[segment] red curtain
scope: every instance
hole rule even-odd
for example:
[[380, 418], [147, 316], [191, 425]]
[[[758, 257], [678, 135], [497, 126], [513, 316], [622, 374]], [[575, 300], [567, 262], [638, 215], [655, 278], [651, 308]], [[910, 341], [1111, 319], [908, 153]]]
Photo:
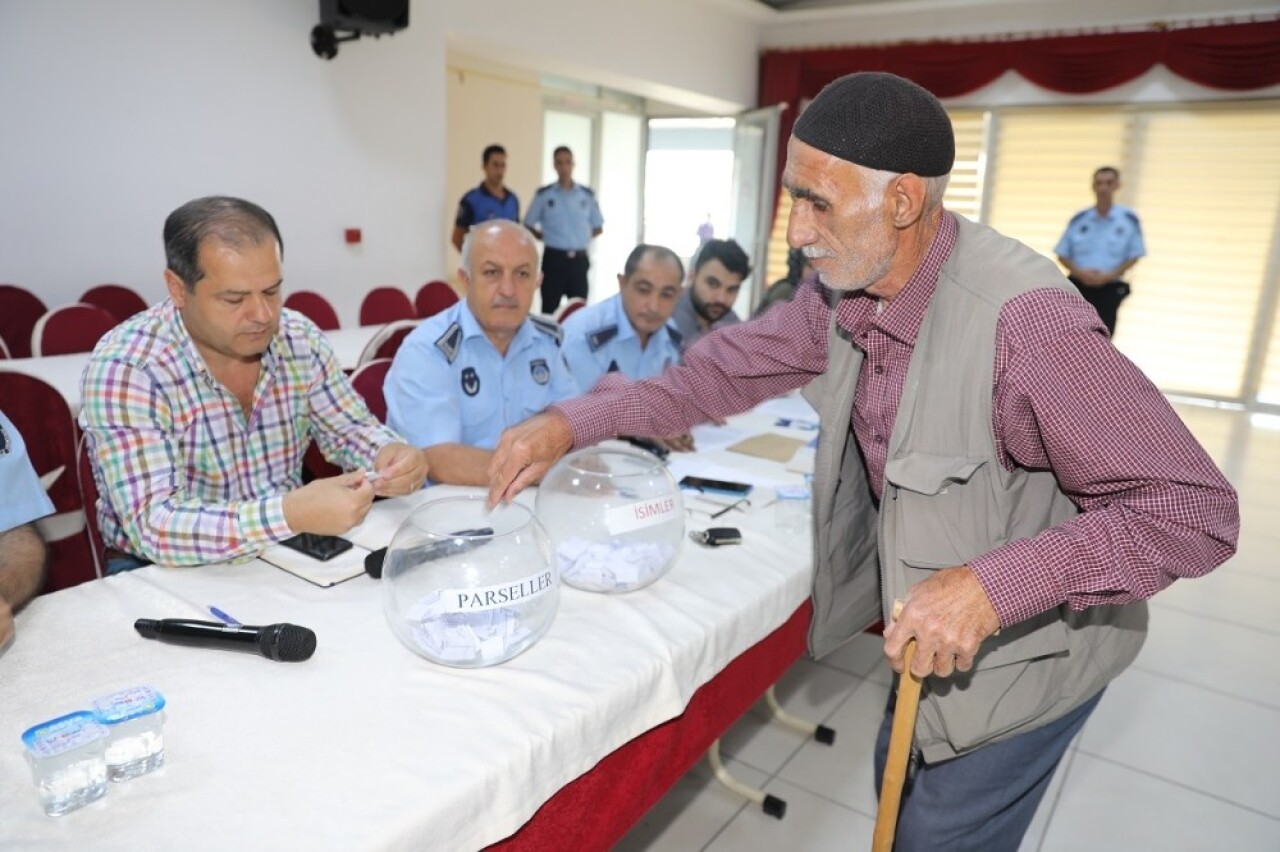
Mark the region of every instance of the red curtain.
[[783, 113], [778, 163], [779, 176], [786, 159], [785, 146], [802, 100], [813, 97], [827, 82], [854, 71], [887, 71], [911, 79], [942, 98], [961, 96], [981, 88], [1011, 69], [1042, 88], [1072, 94], [1095, 92], [1128, 82], [1160, 63], [1181, 77], [1211, 88], [1244, 91], [1280, 84], [1280, 19], [1269, 21], [1138, 32], [1032, 38], [1013, 40], [949, 42], [945, 41], [813, 50], [777, 50], [763, 52], [760, 65], [759, 104], [765, 106], [786, 102], [791, 107]]

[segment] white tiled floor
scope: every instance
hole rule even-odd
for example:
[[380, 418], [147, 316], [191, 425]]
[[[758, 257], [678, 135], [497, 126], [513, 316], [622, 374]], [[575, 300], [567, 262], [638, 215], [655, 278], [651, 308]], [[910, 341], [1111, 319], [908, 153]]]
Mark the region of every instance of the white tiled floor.
[[[1243, 413], [1184, 406], [1177, 409], [1240, 491], [1243, 525], [1238, 555], [1209, 577], [1177, 582], [1154, 599], [1148, 642], [1133, 667], [1116, 680], [1063, 761], [1023, 843], [1023, 852], [1075, 852], [1079, 850], [1280, 850], [1280, 548], [1280, 431], [1256, 425]], [[704, 762], [678, 782], [617, 847], [626, 852], [751, 852], [756, 849], [819, 852], [870, 849], [876, 803], [870, 752], [891, 680], [876, 638], [863, 636], [823, 661], [801, 660], [782, 678], [777, 691], [784, 708], [837, 729], [836, 744], [824, 747], [771, 723], [757, 706], [724, 735], [723, 750], [730, 769], [742, 779], [788, 801], [787, 817], [775, 821], [719, 786]]]

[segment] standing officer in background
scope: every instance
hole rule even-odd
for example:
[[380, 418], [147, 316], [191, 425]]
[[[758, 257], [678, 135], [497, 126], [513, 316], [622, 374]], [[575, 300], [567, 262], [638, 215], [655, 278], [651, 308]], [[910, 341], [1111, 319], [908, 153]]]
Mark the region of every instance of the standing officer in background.
[[[806, 286], [758, 319], [711, 335], [685, 352], [684, 363], [642, 383], [607, 375], [590, 394], [557, 406], [504, 434], [491, 466], [490, 502], [510, 499], [568, 450], [620, 434], [664, 435], [742, 411], [799, 386], [822, 418], [815, 468], [812, 653], [829, 653], [881, 616], [885, 621], [884, 652], [893, 669], [901, 671], [908, 641], [916, 642], [911, 672], [925, 679], [914, 737], [914, 771], [903, 792], [896, 850], [1015, 852], [1062, 755], [1110, 683], [1135, 659], [1146, 633], [1146, 599], [1179, 578], [1202, 576], [1233, 554], [1240, 524], [1236, 494], [1158, 391], [1112, 344], [1097, 316], [1047, 260], [1024, 245], [946, 211], [941, 202], [954, 161], [954, 130], [939, 100], [919, 86], [892, 74], [863, 72], [830, 83], [797, 119], [782, 181], [794, 200], [787, 239], [812, 261], [820, 286]], [[882, 774], [894, 704], [891, 697], [876, 745], [876, 775]], [[895, 599], [905, 602], [899, 618], [890, 617]]]
[[451, 240], [456, 250], [461, 251], [464, 237], [468, 230], [477, 223], [495, 219], [519, 221], [519, 200], [515, 193], [504, 185], [507, 152], [500, 144], [486, 146], [482, 155], [482, 163], [485, 177], [481, 184], [465, 193], [460, 201]]
[[465, 287], [465, 299], [421, 323], [403, 340], [384, 383], [388, 425], [406, 436], [411, 444], [424, 449], [433, 482], [477, 486], [487, 483], [486, 466], [503, 429], [575, 394], [576, 388], [560, 355], [561, 331], [556, 322], [530, 315], [530, 306], [539, 282], [537, 245], [529, 231], [516, 222], [497, 221], [480, 224], [465, 236], [459, 272]]
[[1120, 186], [1119, 172], [1115, 167], [1105, 166], [1095, 171], [1092, 182], [1097, 204], [1074, 215], [1055, 249], [1059, 261], [1069, 272], [1069, 279], [1097, 312], [1110, 334], [1114, 336], [1119, 304], [1130, 294], [1130, 285], [1121, 278], [1146, 253], [1140, 222], [1134, 210], [1113, 203], [1113, 196]]
[[743, 282], [752, 272], [747, 254], [735, 240], [710, 239], [700, 247], [692, 262], [688, 285], [676, 306], [672, 321], [681, 336], [682, 352], [708, 332], [742, 322], [732, 308]]
[[0, 503], [0, 653], [5, 648], [14, 634], [13, 614], [35, 595], [43, 584], [47, 548], [33, 521], [54, 513], [54, 508], [28, 458], [22, 437], [12, 423], [0, 411], [0, 494], [4, 495]]
[[592, 189], [573, 181], [574, 160], [571, 150], [564, 145], [554, 149], [553, 162], [558, 178], [556, 182], [539, 188], [534, 196], [524, 223], [544, 245], [542, 262], [541, 313], [552, 315], [563, 298], [587, 298], [589, 261], [587, 252], [591, 240], [602, 233], [603, 219]]
[[618, 279], [620, 292], [600, 303], [577, 310], [564, 323], [563, 352], [579, 391], [585, 394], [607, 373], [619, 372], [630, 378], [641, 379], [657, 375], [667, 367], [679, 361], [679, 333], [667, 323], [681, 294], [684, 269], [679, 257], [668, 247], [640, 244], [631, 252]]

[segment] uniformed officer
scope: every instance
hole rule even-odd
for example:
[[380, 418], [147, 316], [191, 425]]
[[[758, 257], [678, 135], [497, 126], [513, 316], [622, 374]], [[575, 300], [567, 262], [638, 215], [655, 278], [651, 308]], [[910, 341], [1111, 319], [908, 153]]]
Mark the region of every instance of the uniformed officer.
[[0, 650], [4, 649], [13, 635], [13, 613], [35, 595], [42, 585], [46, 558], [46, 546], [34, 524], [35, 520], [53, 513], [54, 508], [28, 458], [22, 436], [4, 414], [0, 412], [0, 492], [5, 496], [0, 503]]
[[1139, 218], [1133, 210], [1113, 203], [1113, 196], [1120, 186], [1119, 172], [1115, 167], [1104, 166], [1094, 172], [1093, 187], [1097, 201], [1095, 206], [1079, 212], [1070, 221], [1055, 249], [1058, 259], [1069, 272], [1069, 278], [1098, 313], [1110, 333], [1114, 335], [1119, 305], [1130, 292], [1129, 284], [1122, 277], [1146, 252]]
[[495, 219], [519, 221], [519, 200], [515, 193], [508, 189], [504, 183], [506, 167], [506, 152], [502, 145], [493, 144], [486, 147], [481, 155], [485, 178], [481, 184], [465, 193], [460, 201], [451, 242], [457, 250], [461, 251], [465, 234], [474, 224]]
[[528, 314], [539, 281], [537, 244], [527, 230], [516, 223], [497, 221], [478, 225], [465, 238], [459, 272], [467, 293], [464, 300], [423, 322], [402, 342], [384, 384], [389, 426], [406, 437], [411, 445], [425, 448], [433, 482], [478, 485], [487, 483], [486, 470], [491, 452], [504, 428], [577, 393], [574, 383], [560, 355], [561, 331], [557, 323]]
[[643, 379], [656, 375], [680, 359], [679, 334], [668, 322], [681, 293], [684, 270], [679, 258], [670, 248], [641, 244], [631, 252], [618, 279], [619, 293], [600, 303], [578, 310], [565, 321], [563, 353], [580, 393], [588, 392], [606, 372], [620, 372], [630, 378]]
[[590, 240], [602, 233], [603, 219], [592, 189], [573, 181], [574, 158], [567, 146], [558, 146], [553, 153], [553, 162], [558, 178], [556, 182], [539, 188], [534, 196], [524, 223], [544, 244], [542, 298], [542, 313], [549, 315], [555, 311], [562, 297], [587, 299], [589, 262], [587, 254]]

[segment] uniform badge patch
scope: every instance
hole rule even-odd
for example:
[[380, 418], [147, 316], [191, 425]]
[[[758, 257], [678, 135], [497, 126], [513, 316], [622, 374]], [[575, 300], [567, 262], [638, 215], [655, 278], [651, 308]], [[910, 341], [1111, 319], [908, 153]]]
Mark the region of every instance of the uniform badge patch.
[[545, 359], [539, 358], [530, 362], [531, 376], [534, 382], [540, 385], [547, 385], [550, 379], [550, 373], [548, 364]]
[[466, 395], [473, 397], [477, 395], [480, 389], [480, 379], [475, 369], [471, 367], [465, 367], [461, 374], [461, 388]]

